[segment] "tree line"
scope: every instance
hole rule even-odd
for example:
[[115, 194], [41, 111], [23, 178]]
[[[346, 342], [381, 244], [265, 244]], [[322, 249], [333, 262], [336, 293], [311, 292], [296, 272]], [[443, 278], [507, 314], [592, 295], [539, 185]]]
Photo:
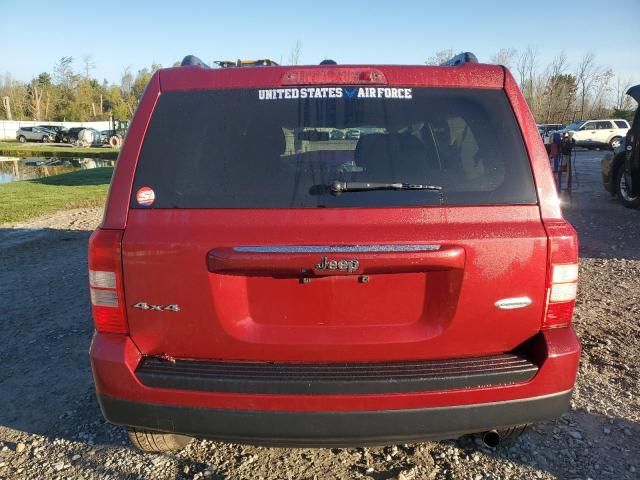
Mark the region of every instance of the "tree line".
[[[559, 52], [548, 64], [541, 64], [539, 53], [535, 47], [530, 46], [520, 51], [513, 48], [502, 48], [490, 58], [490, 63], [507, 66], [518, 83], [537, 122], [542, 123], [569, 123], [575, 120], [584, 120], [610, 117], [632, 119], [636, 103], [624, 93], [639, 79], [625, 78], [615, 75], [611, 68], [598, 64], [595, 52], [588, 52], [572, 64], [564, 51]], [[450, 49], [440, 51], [426, 61], [427, 64], [438, 64], [454, 55], [454, 51]]]
[[27, 83], [14, 79], [9, 72], [0, 76], [0, 120], [71, 121], [87, 121], [115, 119], [122, 120], [130, 119], [151, 76], [162, 65], [156, 64], [141, 69], [134, 75], [130, 67], [124, 69], [118, 84], [110, 83], [106, 80], [100, 82], [92, 76], [92, 70], [96, 68], [91, 56], [84, 56], [78, 69], [73, 57], [64, 56], [55, 64], [52, 72], [42, 72]]
[[[96, 65], [88, 54], [78, 64], [72, 56], [61, 57], [55, 64], [52, 72], [42, 72], [28, 82], [17, 81], [8, 72], [0, 76], [0, 119], [48, 121], [79, 121], [106, 120], [112, 117], [121, 120], [130, 119], [151, 76], [162, 65], [156, 64], [138, 70], [134, 75], [130, 67], [123, 69], [119, 83], [100, 82], [91, 75]], [[597, 63], [595, 52], [589, 52], [572, 65], [564, 51], [560, 52], [546, 65], [541, 64], [538, 50], [532, 46], [521, 51], [511, 48], [502, 48], [490, 58], [489, 62], [507, 66], [515, 77], [538, 123], [568, 123], [574, 120], [607, 117], [631, 118], [634, 106], [633, 102], [625, 93], [634, 79], [617, 77], [611, 69]], [[436, 65], [456, 54], [452, 49], [439, 51], [424, 63]], [[301, 42], [297, 41], [288, 59], [288, 64], [298, 64], [301, 54]]]

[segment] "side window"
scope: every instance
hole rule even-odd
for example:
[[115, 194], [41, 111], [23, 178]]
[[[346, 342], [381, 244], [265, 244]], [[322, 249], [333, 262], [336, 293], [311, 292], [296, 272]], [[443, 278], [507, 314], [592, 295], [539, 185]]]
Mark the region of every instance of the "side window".
[[615, 121], [616, 127], [624, 129], [629, 128], [629, 127], [626, 121]]
[[582, 130], [594, 130], [595, 128], [594, 122], [587, 122], [579, 129]]
[[604, 130], [606, 129], [610, 129], [614, 128], [611, 122], [609, 121], [601, 121], [596, 123], [598, 124], [597, 128], [600, 129]]

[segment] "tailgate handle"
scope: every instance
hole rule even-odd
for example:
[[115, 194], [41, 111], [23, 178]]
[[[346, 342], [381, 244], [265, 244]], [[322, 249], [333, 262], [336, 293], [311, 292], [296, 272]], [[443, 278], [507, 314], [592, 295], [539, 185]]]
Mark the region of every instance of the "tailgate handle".
[[210, 272], [225, 274], [235, 274], [265, 276], [287, 276], [310, 275], [314, 276], [401, 273], [458, 269], [464, 269], [465, 250], [460, 246], [422, 245], [358, 245], [356, 246], [284, 246], [262, 247], [222, 247], [211, 250], [207, 257], [208, 268]]

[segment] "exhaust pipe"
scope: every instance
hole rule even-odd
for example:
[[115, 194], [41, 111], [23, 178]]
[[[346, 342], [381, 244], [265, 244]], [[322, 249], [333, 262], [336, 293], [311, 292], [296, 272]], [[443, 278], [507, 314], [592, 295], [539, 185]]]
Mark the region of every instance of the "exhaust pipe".
[[485, 445], [491, 448], [496, 448], [501, 442], [502, 438], [500, 434], [497, 430], [492, 430], [482, 433], [482, 440]]

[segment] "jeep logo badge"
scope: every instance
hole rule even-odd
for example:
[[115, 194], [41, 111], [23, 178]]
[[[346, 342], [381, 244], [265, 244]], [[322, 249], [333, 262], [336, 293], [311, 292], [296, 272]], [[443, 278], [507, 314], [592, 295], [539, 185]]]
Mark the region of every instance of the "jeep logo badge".
[[350, 260], [338, 260], [330, 259], [323, 255], [320, 262], [314, 265], [316, 270], [330, 270], [328, 271], [336, 270], [344, 272], [352, 273], [358, 270], [359, 266], [359, 261], [354, 259]]

